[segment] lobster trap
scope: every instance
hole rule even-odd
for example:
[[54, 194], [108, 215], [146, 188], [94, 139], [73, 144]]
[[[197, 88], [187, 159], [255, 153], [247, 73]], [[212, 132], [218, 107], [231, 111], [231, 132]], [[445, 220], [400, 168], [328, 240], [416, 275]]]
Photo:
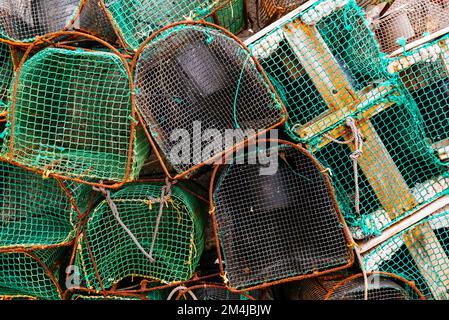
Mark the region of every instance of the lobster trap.
[[342, 1], [328, 0], [321, 0], [308, 7], [300, 7], [287, 16], [245, 41], [264, 69], [280, 96], [288, 112], [287, 131], [292, 138], [298, 141], [306, 141], [308, 138], [300, 128], [314, 123], [321, 117], [325, 117], [328, 113], [356, 105], [365, 98], [365, 94], [385, 78], [377, 44], [364, 18], [362, 11], [353, 0]]
[[[363, 274], [358, 274], [347, 277], [331, 279], [326, 279], [326, 277], [309, 279], [300, 282], [299, 294], [296, 298], [300, 300], [365, 300], [365, 283]], [[414, 283], [394, 274], [382, 273], [371, 273], [367, 274], [368, 279], [367, 296], [368, 300], [422, 300], [423, 296], [416, 287]]]
[[24, 251], [22, 250], [0, 253], [0, 288], [0, 296], [5, 299], [34, 298], [49, 300], [61, 300], [63, 291], [59, 282], [60, 276], [60, 260], [66, 248], [52, 248], [32, 251]]
[[12, 163], [29, 168], [45, 176], [50, 176], [87, 183], [115, 187], [137, 178], [141, 167], [149, 151], [149, 146], [142, 127], [136, 125], [135, 112], [131, 99], [133, 88], [126, 60], [112, 47], [95, 37], [74, 32], [66, 32], [62, 34], [100, 42], [112, 51], [96, 51], [67, 47], [48, 47], [35, 54], [20, 65], [15, 79], [12, 102], [8, 106], [9, 117], [2, 150], [2, 156]]
[[176, 300], [191, 300], [218, 301], [239, 301], [256, 300], [260, 295], [260, 291], [245, 293], [247, 292], [233, 292], [224, 286], [211, 283], [206, 283], [190, 286], [180, 290], [179, 291], [176, 297]]
[[231, 0], [229, 1], [222, 1], [223, 3], [209, 16], [204, 20], [206, 21], [222, 27], [236, 35], [242, 31], [247, 27], [247, 0]]
[[74, 238], [78, 227], [79, 219], [87, 210], [91, 201], [92, 191], [87, 186], [70, 182], [63, 182], [52, 179], [45, 179], [29, 171], [0, 162], [0, 252], [8, 251], [14, 248], [42, 248], [68, 245]]
[[287, 13], [307, 2], [309, 0], [258, 0], [257, 14], [258, 26], [265, 26], [277, 20]]
[[[307, 151], [296, 145], [280, 140], [278, 145], [264, 149], [266, 144], [247, 153], [245, 157], [249, 159], [262, 153], [269, 156], [275, 166], [267, 169], [268, 164], [255, 161], [240, 162], [238, 154], [233, 161], [225, 165], [222, 174], [218, 176], [219, 166], [216, 166], [211, 184], [211, 210], [216, 234], [217, 248], [221, 248], [222, 252], [218, 251], [221, 272], [228, 287], [240, 290], [258, 288], [273, 284], [310, 277], [349, 267], [353, 261], [349, 237], [346, 230], [329, 181], [322, 168]], [[269, 170], [265, 174], [261, 173], [262, 168]]]
[[167, 284], [188, 280], [192, 277], [197, 266], [204, 246], [204, 217], [205, 211], [197, 199], [177, 186], [173, 186], [167, 191], [163, 183], [145, 184], [138, 183], [127, 186], [113, 194], [95, 208], [89, 218], [80, 239], [75, 263], [82, 271], [81, 279], [86, 287], [93, 290], [108, 290], [124, 279], [135, 277], [155, 280]]
[[118, 41], [116, 33], [106, 13], [100, 5], [98, 0], [84, 0], [84, 5], [81, 12], [79, 16], [74, 23], [72, 29], [78, 29], [103, 39], [110, 43], [114, 43]]
[[14, 65], [11, 49], [9, 45], [0, 42], [0, 71], [2, 75], [0, 82], [0, 117], [6, 115], [7, 106], [6, 106], [8, 99], [8, 94], [12, 77], [13, 77]]
[[0, 38], [4, 41], [18, 43], [31, 43], [37, 38], [50, 33], [59, 32], [70, 28], [78, 16], [85, 0], [41, 0], [37, 1], [29, 0], [6, 0], [1, 2], [0, 7]]
[[381, 48], [384, 53], [390, 54], [399, 50], [416, 41], [421, 40], [432, 33], [436, 33], [447, 32], [449, 25], [449, 3], [445, 0], [396, 0], [393, 4], [383, 16], [372, 23], [372, 28], [375, 33]]
[[[209, 24], [181, 23], [154, 34], [141, 48], [133, 61], [136, 91], [136, 105], [151, 133], [147, 133], [151, 142], [155, 141], [176, 172], [176, 178], [184, 177], [199, 167], [216, 159], [226, 151], [284, 122], [286, 117], [285, 110], [277, 95], [263, 72], [248, 50], [232, 35]], [[230, 131], [235, 133], [232, 141], [223, 143], [224, 138]]]
[[400, 232], [398, 232], [378, 246], [364, 254], [364, 264], [366, 269], [370, 271], [374, 271], [392, 272], [414, 282], [419, 290], [428, 299], [448, 300], [449, 274], [449, 260], [448, 256], [449, 252], [449, 217], [448, 212], [440, 212], [423, 219]]
[[408, 51], [393, 58], [389, 59], [388, 70], [397, 80], [410, 93], [410, 98], [414, 100], [422, 116], [425, 133], [427, 139], [439, 156], [442, 161], [449, 161], [449, 133], [447, 129], [449, 124], [449, 52], [448, 48], [449, 42], [449, 36], [446, 35], [444, 38], [431, 42]]

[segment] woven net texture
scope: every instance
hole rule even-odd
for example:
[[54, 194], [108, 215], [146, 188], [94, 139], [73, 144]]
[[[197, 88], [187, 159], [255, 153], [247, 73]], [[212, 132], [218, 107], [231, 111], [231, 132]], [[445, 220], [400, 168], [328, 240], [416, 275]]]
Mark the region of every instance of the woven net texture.
[[85, 0], [85, 2], [81, 12], [79, 16], [73, 25], [73, 28], [82, 30], [101, 38], [111, 43], [115, 43], [117, 40], [117, 36], [112, 24], [109, 19], [106, 13], [99, 4], [99, 0]]
[[[123, 223], [147, 252], [153, 247], [153, 254], [154, 262], [150, 262], [147, 256], [142, 253], [115, 217], [108, 204], [104, 201], [95, 208], [89, 218], [85, 227], [83, 238], [78, 248], [78, 260], [76, 264], [83, 272], [83, 279], [87, 287], [100, 290], [102, 286], [106, 289], [128, 277], [140, 277], [152, 279], [167, 283], [190, 280], [198, 264], [204, 245], [204, 209], [194, 197], [177, 187], [173, 185], [171, 195], [164, 206], [157, 232], [156, 227], [157, 218], [160, 208], [160, 201], [155, 200], [161, 196], [161, 190], [164, 184], [134, 184], [125, 187], [110, 196], [116, 207], [120, 218]], [[155, 234], [154, 248], [151, 242]], [[98, 276], [94, 270], [98, 270]]]
[[13, 72], [14, 68], [10, 47], [6, 44], [0, 42], [0, 71], [2, 75], [0, 82], [0, 115], [4, 114], [7, 109], [6, 105], [8, 101], [8, 94], [10, 87], [10, 83], [13, 76]]
[[260, 0], [258, 18], [258, 22], [261, 27], [268, 25], [294, 9], [307, 2], [307, 0]]
[[278, 149], [273, 147], [269, 152], [279, 152], [277, 173], [270, 175], [260, 175], [260, 165], [227, 165], [217, 184], [213, 197], [213, 202], [218, 229], [218, 234], [223, 254], [226, 276], [231, 287], [241, 289], [288, 278], [305, 276], [313, 272], [318, 273], [347, 265], [352, 259], [348, 244], [331, 191], [323, 174], [316, 164], [304, 153], [291, 146], [281, 145]]
[[245, 0], [233, 0], [229, 1], [223, 1], [223, 4], [213, 13], [204, 20], [208, 22], [213, 23], [226, 29], [232, 33], [237, 34], [244, 30], [246, 25], [246, 13]]
[[[53, 174], [68, 179], [79, 179], [85, 181], [105, 181], [120, 182], [136, 178], [149, 149], [143, 130], [139, 127], [133, 130], [133, 107], [131, 103], [131, 91], [128, 73], [121, 59], [114, 54], [106, 52], [92, 52], [54, 48], [47, 48], [40, 51], [25, 62], [17, 76], [17, 87], [14, 91], [15, 102], [9, 105], [10, 116], [2, 151], [3, 156], [23, 166], [37, 170], [46, 175]], [[130, 171], [127, 177], [127, 167]], [[130, 146], [131, 137], [133, 141]]]
[[[285, 116], [280, 103], [263, 74], [259, 71], [249, 52], [233, 39], [216, 29], [199, 25], [181, 24], [157, 34], [155, 38], [144, 47], [136, 62], [135, 79], [137, 92], [136, 104], [158, 145], [176, 171], [180, 174], [190, 170], [194, 166], [218, 155], [214, 150], [223, 150], [223, 143], [216, 143], [210, 148], [205, 148], [212, 143], [202, 138], [206, 134], [219, 134], [223, 137], [227, 129], [255, 130], [266, 129], [280, 123]], [[191, 145], [199, 145], [204, 154], [193, 151], [184, 141], [178, 142], [180, 132], [192, 138]], [[243, 142], [246, 137], [242, 134], [235, 136], [235, 143]], [[225, 147], [230, 149], [234, 144]], [[209, 149], [210, 155], [205, 151]]]

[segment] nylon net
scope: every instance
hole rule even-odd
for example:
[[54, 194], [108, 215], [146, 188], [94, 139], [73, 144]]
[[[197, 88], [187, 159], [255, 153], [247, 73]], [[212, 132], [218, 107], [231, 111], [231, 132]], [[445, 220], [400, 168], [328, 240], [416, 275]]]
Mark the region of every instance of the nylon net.
[[364, 19], [363, 13], [354, 1], [326, 1], [317, 2], [307, 9], [299, 13], [292, 18], [284, 21], [274, 28], [263, 30], [247, 41], [251, 51], [257, 58], [278, 92], [288, 112], [289, 117], [285, 128], [292, 138], [299, 141], [307, 141], [310, 137], [308, 128], [314, 124], [320, 124], [323, 128], [332, 125], [332, 120], [325, 117], [331, 110], [348, 110], [365, 98], [366, 92], [384, 78], [382, 64], [379, 57], [379, 50], [373, 36]]
[[244, 30], [246, 23], [246, 15], [245, 0], [232, 0], [227, 2], [223, 0], [224, 5], [220, 5], [220, 7], [213, 13], [204, 20], [206, 21], [218, 25], [226, 29], [232, 33], [237, 34]]
[[[340, 280], [331, 280], [316, 278], [302, 281], [299, 295], [301, 300], [364, 300], [364, 295], [365, 287], [363, 275]], [[383, 275], [377, 275], [376, 281], [371, 281], [371, 275], [369, 275], [368, 290], [368, 300], [414, 300], [419, 298], [416, 292], [405, 283], [401, 283], [396, 279]]]
[[227, 301], [250, 300], [248, 296], [239, 293], [235, 293], [230, 291], [225, 287], [220, 287], [215, 285], [209, 286], [211, 285], [204, 284], [201, 288], [196, 287], [189, 288], [180, 293], [179, 298], [182, 300], [192, 300], [192, 296], [188, 293], [191, 292], [198, 300], [213, 301]]
[[37, 1], [27, 0], [5, 0], [0, 3], [0, 38], [21, 42], [32, 42], [35, 38], [49, 33], [61, 31], [71, 26], [72, 21], [80, 11], [82, 0], [41, 0]]
[[59, 267], [58, 260], [64, 252], [64, 248], [55, 248], [25, 252], [8, 252], [0, 253], [0, 287], [0, 296], [6, 296], [19, 298], [20, 296], [31, 297], [48, 300], [57, 300], [61, 299], [61, 289], [58, 283], [59, 275]]
[[[166, 201], [157, 231], [156, 226], [157, 217], [159, 212], [162, 184], [136, 184], [127, 186], [116, 192], [111, 197], [117, 208], [118, 215], [123, 223], [147, 253], [152, 246], [154, 262], [150, 262], [149, 258], [141, 252], [131, 237], [115, 217], [105, 200], [95, 208], [91, 214], [84, 231], [83, 238], [78, 248], [78, 258], [77, 265], [83, 273], [82, 279], [88, 288], [100, 290], [102, 286], [106, 289], [128, 277], [143, 277], [167, 283], [190, 280], [198, 264], [204, 245], [204, 210], [195, 198], [178, 187], [173, 186], [171, 194]], [[155, 234], [154, 247], [152, 240]]]
[[7, 108], [6, 104], [8, 100], [8, 95], [10, 84], [13, 74], [14, 67], [10, 47], [6, 44], [0, 42], [0, 73], [3, 75], [0, 79], [0, 115], [4, 114]]
[[111, 23], [106, 13], [99, 4], [98, 0], [85, 0], [84, 5], [79, 17], [75, 22], [73, 26], [75, 28], [80, 29], [94, 35], [104, 39], [111, 43], [115, 43], [117, 40], [117, 36]]
[[333, 195], [321, 170], [306, 152], [289, 145], [276, 146], [262, 152], [269, 154], [275, 152], [272, 159], [278, 160], [277, 171], [270, 175], [260, 175], [261, 164], [228, 164], [217, 182], [213, 197], [218, 233], [222, 251], [226, 277], [230, 287], [240, 289], [253, 287], [265, 283], [320, 273], [351, 264], [352, 256], [339, 215], [339, 209], [335, 206]]
[[404, 87], [408, 92], [417, 105], [422, 116], [425, 133], [427, 139], [439, 156], [441, 160], [445, 161], [449, 160], [449, 135], [447, 130], [449, 115], [449, 53], [448, 49], [449, 41], [449, 36], [421, 46], [389, 60], [388, 70]]
[[420, 39], [427, 35], [449, 27], [449, 3], [444, 0], [396, 0], [388, 10], [381, 18], [374, 21], [372, 26], [383, 52], [390, 53], [412, 42]]
[[435, 214], [423, 220], [391, 238], [379, 246], [368, 253], [364, 258], [366, 270], [370, 270], [382, 271], [394, 273], [403, 277], [410, 281], [414, 281], [417, 287], [427, 299], [448, 299], [449, 273], [449, 217], [448, 212], [444, 212]]
[[[121, 182], [127, 180], [132, 180], [137, 177], [144, 160], [148, 153], [149, 147], [143, 131], [139, 126], [134, 131], [133, 107], [131, 103], [131, 93], [128, 73], [121, 59], [113, 53], [47, 48], [40, 51], [24, 63], [18, 75], [17, 88], [14, 92], [15, 102], [9, 106], [10, 116], [2, 151], [3, 156], [26, 167], [36, 170], [45, 175], [51, 174], [66, 179], [79, 179], [85, 181]], [[130, 146], [131, 136], [134, 140]]]
[[101, 0], [104, 5], [114, 24], [126, 45], [135, 50], [139, 48], [149, 35], [170, 24], [185, 20], [188, 18], [199, 20], [205, 18], [214, 12], [223, 4], [232, 0], [178, 0], [174, 1], [156, 0], [141, 0], [137, 1], [133, 0]]
[[[258, 69], [249, 52], [236, 41], [217, 29], [200, 25], [185, 24], [176, 26], [157, 34], [137, 58], [135, 74], [135, 80], [137, 92], [136, 105], [160, 148], [177, 173], [181, 175], [191, 170], [195, 166], [221, 154], [215, 150], [226, 150], [248, 138], [255, 136], [256, 131], [245, 137], [244, 133], [237, 134], [234, 141], [224, 149], [222, 143], [215, 140], [211, 143], [205, 135], [218, 135], [225, 136], [227, 129], [256, 130], [265, 129], [280, 123], [285, 115], [281, 105], [263, 74]], [[200, 145], [200, 151], [191, 150], [191, 146]], [[191, 137], [177, 141], [183, 136]], [[207, 145], [214, 147], [208, 149]]]
[[16, 247], [28, 248], [61, 245], [65, 245], [74, 239], [80, 213], [84, 213], [87, 209], [92, 192], [88, 186], [67, 182], [64, 186], [72, 199], [73, 203], [66, 192], [62, 188], [55, 179], [45, 179], [29, 171], [0, 162], [0, 251]]

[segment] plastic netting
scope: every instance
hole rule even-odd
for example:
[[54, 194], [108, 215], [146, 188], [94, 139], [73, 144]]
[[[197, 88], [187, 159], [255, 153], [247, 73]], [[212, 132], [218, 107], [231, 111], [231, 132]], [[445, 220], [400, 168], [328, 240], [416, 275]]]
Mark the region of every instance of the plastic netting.
[[372, 270], [390, 272], [401, 276], [410, 281], [414, 281], [417, 287], [427, 299], [448, 299], [449, 277], [449, 214], [446, 212], [437, 214], [423, 220], [391, 238], [364, 256], [365, 266], [368, 271]]
[[73, 240], [77, 228], [79, 216], [87, 210], [92, 193], [88, 186], [66, 181], [64, 188], [70, 193], [70, 197], [55, 179], [45, 179], [29, 171], [0, 162], [0, 251], [7, 250], [14, 247], [27, 247], [25, 248], [65, 245]]
[[445, 161], [449, 159], [449, 133], [447, 129], [449, 125], [449, 38], [447, 35], [445, 38], [429, 43], [389, 60], [388, 69], [404, 87], [410, 94], [410, 96], [416, 103], [422, 116], [426, 137], [441, 159]]
[[230, 0], [232, 1], [226, 2], [222, 5], [213, 13], [205, 19], [205, 21], [213, 23], [222, 27], [234, 34], [238, 34], [245, 28], [246, 24], [246, 13], [245, 0]]
[[170, 24], [185, 20], [188, 18], [199, 20], [207, 17], [224, 4], [233, 0], [177, 0], [173, 1], [159, 0], [101, 0], [104, 6], [111, 18], [125, 45], [136, 51], [149, 35]]
[[9, 106], [8, 126], [1, 154], [10, 161], [38, 171], [46, 176], [52, 175], [67, 179], [77, 179], [78, 181], [111, 182], [121, 183], [136, 178], [149, 150], [149, 145], [141, 126], [135, 127], [134, 110], [131, 101], [131, 94], [129, 74], [121, 58], [113, 53], [53, 48], [47, 48], [40, 51], [23, 64], [17, 76], [13, 102]]
[[123, 295], [114, 294], [114, 293], [106, 295], [97, 295], [77, 293], [71, 296], [71, 300], [125, 300], [123, 301], [132, 300], [166, 300], [166, 294], [162, 291], [156, 290], [150, 292], [146, 294], [134, 295], [127, 295], [123, 294]]
[[[200, 285], [191, 287], [184, 290], [179, 293], [177, 299], [186, 300], [192, 300], [193, 296], [199, 300], [212, 301], [220, 301], [245, 300], [243, 301], [250, 300], [251, 296], [247, 294], [242, 294], [229, 291], [226, 287], [222, 287], [217, 285], [211, 285], [205, 284], [201, 286]], [[249, 294], [254, 294], [251, 291]], [[256, 294], [258, 292], [254, 292]]]
[[[260, 133], [255, 131], [272, 127], [281, 124], [285, 116], [283, 107], [265, 76], [249, 52], [235, 39], [210, 25], [188, 24], [179, 24], [154, 35], [151, 41], [143, 47], [135, 62], [136, 105], [149, 128], [154, 139], [177, 173], [182, 176], [191, 170], [234, 146]], [[246, 137], [244, 132], [237, 134], [229, 146], [224, 146], [222, 139], [210, 141], [210, 135], [224, 137], [229, 129], [253, 130]]]
[[13, 289], [0, 287], [0, 300], [38, 300], [38, 298], [36, 297], [31, 296], [27, 293], [24, 293]]
[[99, 37], [104, 39], [114, 44], [117, 40], [117, 36], [113, 27], [106, 13], [99, 4], [99, 0], [85, 0], [83, 8], [78, 18], [74, 23], [73, 28], [82, 30]]
[[123, 223], [134, 236], [147, 253], [152, 247], [154, 262], [150, 262], [149, 258], [139, 250], [136, 244], [114, 216], [106, 201], [97, 206], [89, 218], [82, 239], [78, 248], [78, 258], [76, 264], [83, 273], [82, 279], [87, 287], [98, 290], [102, 287], [106, 289], [128, 277], [142, 277], [156, 280], [166, 283], [190, 280], [198, 264], [204, 245], [204, 209], [195, 198], [176, 186], [172, 187], [171, 196], [166, 200], [157, 232], [156, 227], [157, 218], [160, 208], [160, 203], [157, 199], [161, 196], [161, 190], [164, 184], [137, 184], [127, 186], [116, 192], [111, 197], [117, 208], [118, 215]]
[[8, 94], [10, 87], [11, 80], [13, 75], [14, 66], [11, 51], [9, 45], [0, 42], [0, 72], [2, 76], [0, 79], [0, 115], [5, 114], [7, 109], [6, 104], [8, 100]]
[[[302, 300], [364, 300], [365, 285], [363, 275], [362, 274], [345, 279], [339, 280], [330, 280], [317, 278], [304, 280], [300, 284], [300, 291], [299, 298]], [[418, 293], [406, 283], [402, 282], [395, 278], [384, 275], [370, 274], [368, 277], [368, 300], [416, 300], [420, 298]]]
[[8, 252], [0, 253], [0, 296], [10, 296], [14, 297], [23, 296], [29, 296], [49, 300], [57, 300], [61, 299], [62, 290], [58, 282], [59, 276], [59, 266], [58, 261], [66, 248], [55, 248], [24, 252]]
[[216, 221], [219, 241], [223, 252], [223, 264], [229, 287], [240, 289], [256, 287], [277, 281], [286, 281], [306, 276], [312, 273], [316, 275], [350, 265], [353, 258], [346, 232], [341, 221], [341, 217], [328, 181], [322, 170], [306, 151], [288, 144], [282, 144], [278, 147], [271, 147], [267, 150], [260, 149], [278, 162], [277, 168], [272, 175], [260, 175], [261, 164], [233, 164], [226, 165], [223, 173], [218, 180], [213, 195], [214, 216]]
[[332, 125], [332, 120], [324, 118], [331, 110], [350, 109], [363, 98], [367, 87], [372, 87], [384, 78], [383, 65], [379, 57], [379, 50], [371, 31], [368, 27], [361, 10], [354, 1], [333, 1], [328, 0], [315, 2], [312, 6], [273, 28], [267, 28], [246, 41], [251, 51], [258, 59], [280, 96], [288, 112], [289, 117], [286, 128], [293, 139], [303, 141], [310, 139], [307, 128], [319, 120], [321, 125], [325, 127]]
[[35, 38], [50, 33], [61, 31], [70, 27], [76, 17], [79, 13], [83, 0], [41, 0], [37, 1], [29, 0], [3, 0], [0, 4], [0, 38], [20, 42], [33, 42]]
[[396, 0], [386, 13], [379, 19], [374, 21], [372, 26], [383, 52], [390, 53], [412, 42], [420, 39], [427, 35], [449, 27], [449, 3], [445, 0]]

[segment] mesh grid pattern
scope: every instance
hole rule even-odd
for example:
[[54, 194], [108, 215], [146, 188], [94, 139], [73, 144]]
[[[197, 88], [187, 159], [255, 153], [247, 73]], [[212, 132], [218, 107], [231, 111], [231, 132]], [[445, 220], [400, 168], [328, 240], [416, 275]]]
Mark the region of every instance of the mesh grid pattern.
[[259, 15], [261, 26], [265, 26], [292, 10], [303, 4], [307, 2], [307, 0], [260, 0]]
[[[197, 300], [216, 301], [249, 300], [245, 295], [243, 295], [229, 291], [227, 288], [209, 287], [207, 285], [203, 288], [196, 288], [190, 291], [199, 299]], [[182, 298], [192, 299], [191, 296], [187, 293], [185, 293]]]
[[75, 23], [73, 28], [78, 28], [82, 30], [86, 31], [94, 35], [104, 39], [112, 43], [116, 42], [117, 38], [116, 34], [111, 23], [103, 9], [100, 6], [98, 0], [85, 0], [85, 3], [79, 17]]
[[231, 0], [178, 0], [174, 1], [158, 0], [141, 0], [137, 1], [133, 0], [101, 0], [112, 18], [114, 24], [121, 35], [126, 45], [133, 49], [139, 48], [149, 35], [167, 25], [184, 20], [189, 17], [195, 20], [199, 20], [205, 18], [209, 15], [222, 4]]
[[354, 1], [350, 0], [342, 7], [342, 2], [332, 1], [319, 1], [314, 5], [281, 24], [269, 32], [261, 31], [261, 37], [249, 44], [250, 49], [259, 61], [280, 95], [282, 100], [288, 111], [287, 132], [295, 139], [301, 141], [308, 139], [300, 129], [305, 125], [324, 115], [331, 110], [350, 108], [357, 100], [363, 98], [367, 87], [372, 86], [384, 78], [383, 68], [379, 56], [379, 49], [360, 9]]
[[35, 256], [48, 268], [57, 280], [58, 278], [58, 270], [56, 263], [63, 252], [63, 249], [47, 249], [45, 250], [38, 250], [28, 253], [14, 252], [16, 253], [6, 252], [0, 254], [0, 285], [0, 295], [7, 295], [14, 291], [14, 296], [20, 295], [31, 296], [48, 300], [59, 300], [61, 297], [55, 284], [47, 274], [45, 268], [36, 261]]
[[48, 33], [57, 32], [69, 27], [71, 22], [79, 12], [82, 0], [41, 0], [37, 1], [27, 0], [5, 0], [0, 3], [0, 38], [21, 42], [32, 42], [36, 37], [44, 35]]
[[237, 34], [243, 30], [245, 26], [246, 21], [244, 0], [232, 0], [227, 2], [210, 16], [205, 19], [208, 22], [213, 23], [222, 27], [234, 34]]
[[396, 0], [386, 13], [381, 18], [374, 22], [372, 27], [380, 44], [382, 51], [386, 53], [391, 53], [396, 50], [407, 44], [422, 38], [429, 33], [433, 33], [445, 28], [449, 27], [449, 3], [444, 0]]
[[[104, 287], [108, 288], [126, 277], [137, 276], [154, 279], [167, 283], [187, 280], [191, 278], [200, 258], [204, 245], [204, 230], [203, 211], [195, 199], [190, 195], [175, 186], [172, 190], [172, 194], [167, 206], [164, 207], [155, 243], [153, 256], [156, 261], [152, 263], [142, 254], [129, 236], [114, 217], [108, 205], [103, 201], [93, 212], [87, 223], [84, 240], [81, 244], [81, 248], [78, 264], [84, 271], [85, 279], [89, 288], [101, 289], [88, 250], [87, 241]], [[162, 184], [138, 184], [125, 187], [111, 196], [116, 206], [121, 219], [138, 240], [148, 253], [151, 245], [156, 219], [159, 209], [159, 203], [151, 205], [150, 198], [160, 198]]]
[[447, 131], [449, 115], [449, 53], [448, 49], [449, 41], [449, 37], [446, 37], [437, 41], [424, 45], [395, 58], [389, 60], [388, 70], [392, 73], [410, 94], [410, 98], [414, 100], [418, 107], [421, 114], [426, 136], [429, 142], [432, 146], [439, 154], [442, 160], [449, 160], [449, 136]]
[[449, 261], [448, 257], [449, 251], [449, 214], [445, 212], [427, 218], [391, 238], [367, 254], [364, 258], [366, 269], [379, 271], [390, 272], [400, 275], [410, 281], [414, 281], [417, 287], [427, 299], [448, 299], [449, 273]]
[[[31, 172], [0, 162], [0, 249], [15, 247], [27, 247], [59, 245], [66, 244], [73, 239], [78, 217], [78, 213], [71, 203], [68, 196], [55, 179], [45, 179]], [[77, 204], [81, 205], [79, 209], [82, 214], [87, 208], [91, 192], [87, 186], [71, 183], [65, 185]]]
[[[125, 180], [128, 158], [130, 135], [134, 134], [134, 139], [129, 180], [136, 178], [148, 151], [148, 145], [142, 129], [131, 130], [132, 114], [131, 93], [128, 75], [121, 59], [116, 55], [105, 52], [87, 52], [53, 48], [48, 48], [41, 51], [25, 62], [18, 76], [18, 90], [14, 93], [16, 98], [13, 117], [14, 124], [9, 118], [9, 124], [15, 128], [13, 137], [11, 129], [7, 131], [2, 151], [9, 159], [29, 168], [37, 169], [45, 173], [52, 173], [68, 179], [99, 180], [119, 182]], [[13, 149], [10, 151], [10, 139], [13, 139]], [[8, 157], [12, 151], [12, 159]]]
[[6, 105], [8, 98], [8, 93], [10, 86], [10, 84], [13, 74], [14, 67], [10, 48], [7, 44], [0, 43], [0, 71], [2, 75], [0, 79], [0, 114], [6, 112]]
[[341, 267], [350, 262], [351, 256], [347, 241], [326, 181], [319, 169], [305, 154], [289, 146], [280, 146], [278, 171], [273, 175], [259, 176], [260, 165], [228, 165], [220, 179], [213, 196], [219, 237], [223, 253], [225, 269], [230, 286], [239, 289], [273, 281], [306, 275], [312, 272], [320, 272]]
[[[174, 168], [179, 173], [187, 171], [194, 166], [191, 161], [174, 161], [172, 152], [175, 146], [182, 150], [189, 149], [189, 158], [197, 165], [211, 157], [201, 157], [201, 151], [211, 142], [201, 138], [207, 129], [217, 129], [223, 138], [227, 129], [266, 129], [282, 121], [283, 114], [282, 107], [263, 76], [257, 68], [249, 53], [236, 41], [215, 29], [203, 26], [182, 24], [159, 33], [144, 49], [137, 60], [135, 78], [137, 93], [136, 104], [152, 133], [155, 140]], [[172, 134], [181, 130], [188, 132], [192, 145], [201, 145], [200, 155], [191, 152], [190, 147], [171, 139]], [[194, 124], [199, 122], [201, 134], [195, 133]], [[244, 137], [236, 136], [236, 143], [242, 142]], [[218, 149], [223, 151], [223, 146], [219, 144]], [[196, 160], [199, 155], [202, 159]]]

